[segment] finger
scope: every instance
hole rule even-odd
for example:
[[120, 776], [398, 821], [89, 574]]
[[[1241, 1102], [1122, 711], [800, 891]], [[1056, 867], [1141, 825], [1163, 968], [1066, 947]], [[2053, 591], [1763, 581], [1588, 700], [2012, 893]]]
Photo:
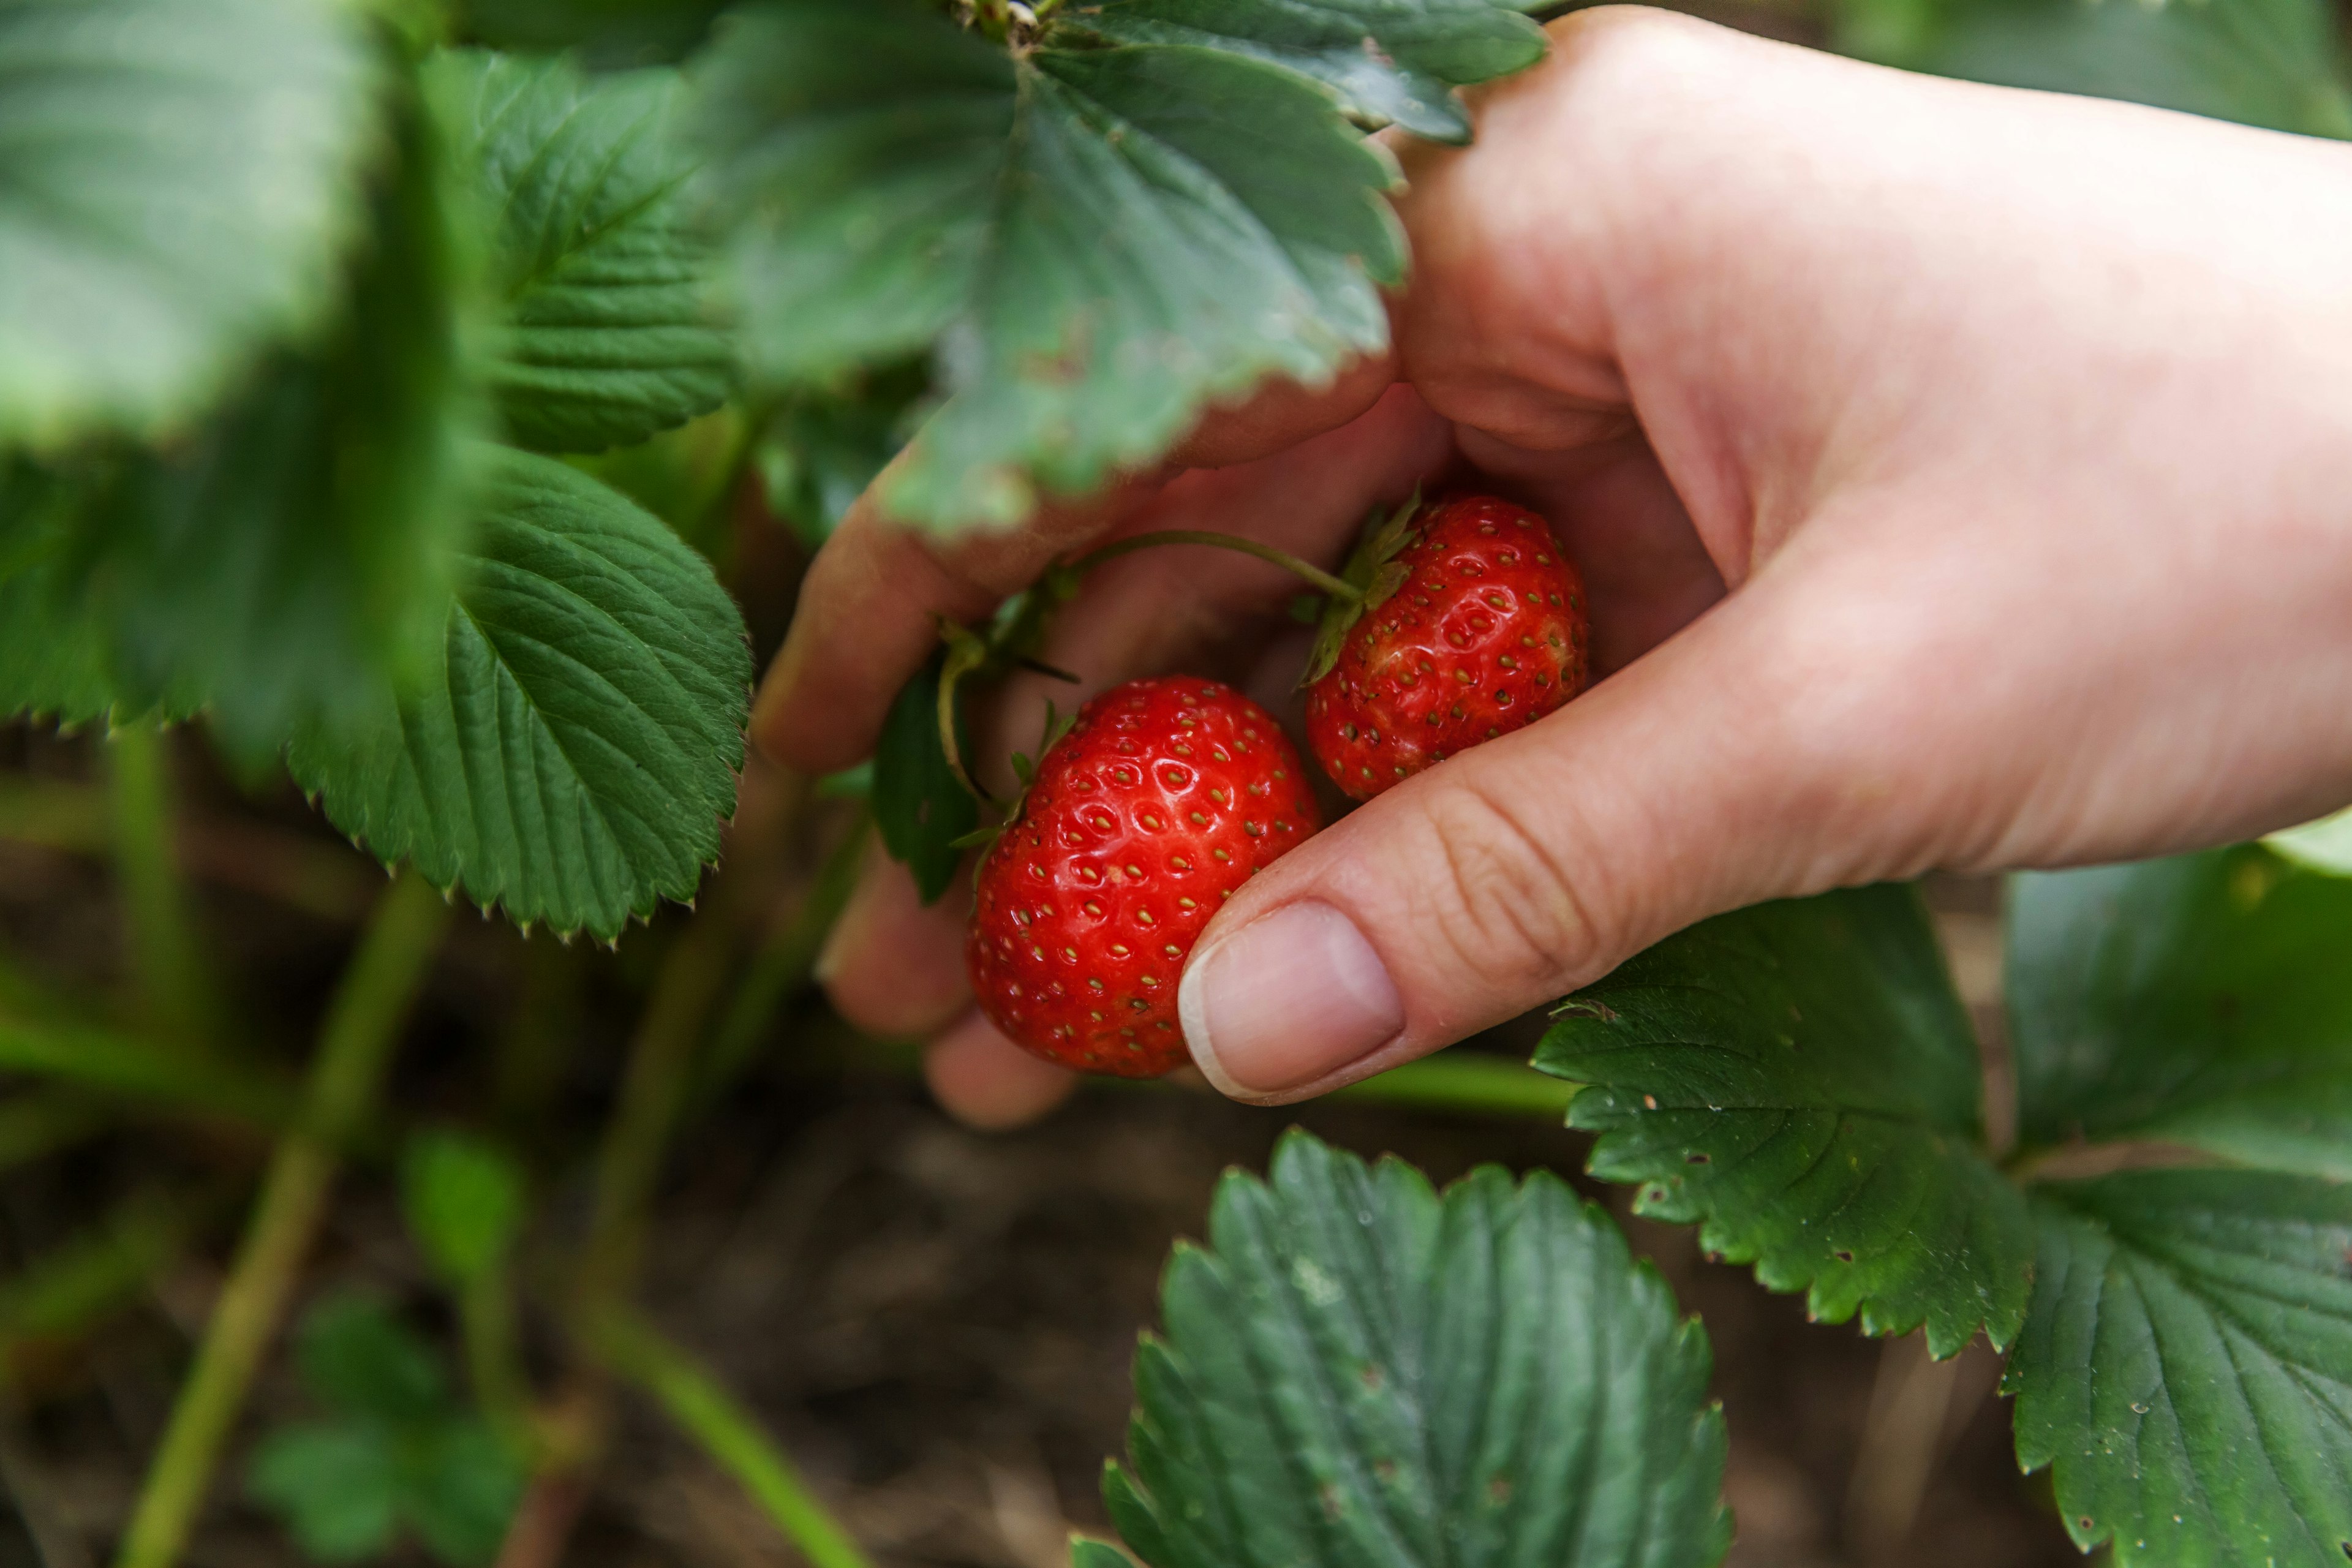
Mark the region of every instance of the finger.
[[1184, 1028], [1197, 1065], [1227, 1095], [1272, 1104], [1307, 1097], [1424, 1054], [1595, 979], [1641, 947], [1696, 919], [1766, 897], [1813, 891], [1871, 870], [1867, 854], [1901, 852], [1902, 836], [1870, 830], [1888, 775], [1866, 742], [1883, 729], [1853, 693], [1875, 677], [1774, 608], [1783, 595], [1760, 584], [1697, 621], [1689, 630], [1538, 724], [1466, 752], [1379, 797], [1254, 878], [1211, 924], [1189, 962], [1179, 995]]
[[934, 904], [924, 906], [910, 873], [876, 843], [868, 845], [858, 881], [821, 952], [814, 973], [837, 1011], [847, 1022], [870, 1034], [887, 1036], [928, 1035], [948, 1024], [970, 1005], [963, 955], [963, 913], [971, 908], [969, 879], [961, 879]]
[[[1160, 488], [1165, 469], [1112, 486], [1098, 497], [1049, 502], [1024, 526], [1009, 531], [974, 531], [947, 539], [901, 525], [885, 515], [877, 498], [888, 482], [889, 471], [862, 496], [814, 562], [803, 581], [795, 618], [755, 705], [751, 736], [771, 757], [810, 772], [831, 772], [870, 753], [891, 700], [937, 645], [936, 619], [971, 621], [1035, 578], [1053, 559], [1106, 532]], [[1306, 436], [1346, 424], [1376, 400], [1390, 376], [1383, 362], [1351, 368], [1326, 389], [1276, 383], [1237, 408], [1210, 411], [1181, 447], [1193, 461], [1231, 463], [1276, 451]]]
[[987, 1131], [1011, 1130], [1039, 1119], [1066, 1100], [1077, 1086], [1077, 1076], [1029, 1054], [1003, 1037], [975, 1010], [929, 1045], [924, 1058], [924, 1077], [935, 1099], [948, 1113], [970, 1126]]

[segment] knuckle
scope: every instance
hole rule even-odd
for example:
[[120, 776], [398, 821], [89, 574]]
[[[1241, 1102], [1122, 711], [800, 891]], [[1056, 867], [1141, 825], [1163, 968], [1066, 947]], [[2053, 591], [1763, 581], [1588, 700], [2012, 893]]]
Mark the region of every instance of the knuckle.
[[1431, 792], [1423, 818], [1441, 875], [1429, 914], [1432, 937], [1444, 944], [1449, 959], [1475, 983], [1499, 991], [1523, 992], [1586, 978], [1608, 949], [1608, 935], [1590, 895], [1598, 869], [1595, 858], [1569, 847], [1582, 837], [1574, 813], [1550, 812], [1538, 824], [1513, 793], [1480, 780]]

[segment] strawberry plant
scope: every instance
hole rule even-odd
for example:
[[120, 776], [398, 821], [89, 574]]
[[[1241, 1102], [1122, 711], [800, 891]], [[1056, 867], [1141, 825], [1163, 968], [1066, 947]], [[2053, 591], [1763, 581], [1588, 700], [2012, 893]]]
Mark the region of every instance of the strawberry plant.
[[[242, 1497], [310, 1561], [557, 1562], [609, 1468], [628, 1389], [665, 1415], [819, 1568], [859, 1568], [867, 1552], [758, 1415], [641, 1304], [672, 1155], [770, 1053], [817, 1060], [838, 1030], [806, 994], [870, 836], [945, 899], [981, 840], [970, 963], [988, 1016], [1054, 1059], [1143, 1076], [1181, 1065], [1175, 979], [1222, 898], [1323, 821], [1307, 769], [1263, 709], [1199, 675], [1101, 698], [1024, 768], [1025, 799], [992, 803], [970, 691], [1027, 670], [1079, 577], [1153, 534], [1056, 563], [987, 625], [955, 628], [893, 706], [871, 773], [801, 781], [746, 756], [750, 683], [784, 615], [777, 596], [861, 493], [937, 537], [1008, 524], [1161, 458], [1202, 411], [1281, 376], [1315, 385], [1381, 349], [1412, 260], [1391, 207], [1402, 139], [1469, 140], [1464, 88], [1533, 66], [1545, 35], [1508, 0], [0, 0], [0, 713], [85, 773], [17, 769], [0, 790], [0, 837], [109, 868], [121, 973], [0, 962], [0, 1174], [58, 1171], [78, 1226], [21, 1253], [0, 1291], [0, 1473], [51, 1354], [162, 1299], [189, 1332], [134, 1495], [95, 1543], [25, 1515], [53, 1564], [103, 1544], [125, 1568], [166, 1568]], [[1476, 1056], [1397, 1068], [1359, 1095], [1555, 1116], [1590, 1135], [1588, 1173], [1830, 1321], [2002, 1353], [2021, 1466], [2048, 1472], [2064, 1531], [2125, 1564], [2324, 1565], [2352, 1557], [2351, 859], [2341, 818], [2256, 847], [2010, 883], [2006, 1078], [1994, 1077], [1915, 893], [1877, 887], [1737, 912], [1682, 933], [1559, 1005], [1530, 1071]], [[1706, 1568], [1732, 1541], [1707, 1340], [1606, 1214], [1554, 1176], [1484, 1167], [1443, 1191], [1397, 1160], [1369, 1163], [1301, 1132], [1216, 1190], [1203, 1244], [1177, 1247], [1133, 1368], [1133, 1419], [1101, 1496], [1122, 1542], [1076, 1542], [1085, 1567], [1500, 1563]], [[1373, 528], [1353, 563], [1291, 563], [1322, 595], [1323, 644], [1304, 664], [1312, 747], [1341, 791], [1362, 799], [1571, 700], [1587, 674], [1582, 580], [1543, 521], [1503, 501], [1455, 498]], [[2112, 93], [2315, 134], [2352, 134], [2331, 14], [2313, 0], [2080, 6], [2064, 0], [1835, 0], [1807, 24], [1850, 54], [1990, 80]], [[400, 1299], [322, 1289], [354, 1192], [398, 1192]], [[205, 915], [224, 886], [317, 925], [298, 980], [237, 962], [248, 932]], [[434, 998], [494, 973], [512, 1017], [468, 1035]], [[461, 1071], [417, 1065], [453, 1035], [483, 1047]], [[580, 1043], [623, 1014], [616, 1071]], [[284, 1366], [290, 1418], [248, 1420]]]

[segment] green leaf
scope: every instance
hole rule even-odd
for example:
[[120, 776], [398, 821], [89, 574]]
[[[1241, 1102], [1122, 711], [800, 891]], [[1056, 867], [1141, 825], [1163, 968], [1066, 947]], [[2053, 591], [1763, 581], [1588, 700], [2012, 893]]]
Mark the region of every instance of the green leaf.
[[392, 1436], [379, 1426], [345, 1421], [288, 1424], [269, 1433], [257, 1446], [247, 1478], [247, 1495], [280, 1518], [305, 1558], [325, 1563], [353, 1563], [379, 1556], [391, 1547], [397, 1519], [397, 1473]]
[[[1269, 1184], [1235, 1173], [1219, 1187], [1206, 1251], [1180, 1245], [1162, 1284], [1166, 1341], [1146, 1338], [1138, 1353], [1129, 1463], [1106, 1472], [1104, 1498], [1127, 1544], [1152, 1568], [1393, 1568], [1466, 1563], [1576, 1563], [1580, 1568], [1703, 1568], [1722, 1559], [1731, 1533], [1718, 1498], [1726, 1442], [1720, 1411], [1706, 1403], [1709, 1351], [1696, 1321], [1679, 1319], [1667, 1289], [1600, 1211], [1545, 1173], [1517, 1185], [1502, 1169], [1485, 1166], [1439, 1197], [1418, 1173], [1392, 1159], [1372, 1167], [1294, 1131], [1278, 1150]], [[1109, 1568], [1116, 1554], [1097, 1546], [1078, 1562]]]
[[318, 351], [273, 356], [249, 390], [186, 439], [157, 451], [98, 451], [58, 463], [40, 478], [45, 504], [0, 516], [0, 600], [19, 612], [0, 627], [0, 702], [73, 720], [158, 709], [175, 716], [207, 708], [225, 749], [248, 765], [269, 759], [302, 725], [360, 702], [407, 664], [446, 603], [446, 563], [465, 482], [458, 445], [469, 411], [458, 371], [459, 311], [466, 284], [445, 198], [440, 153], [414, 107], [399, 117], [400, 157], [374, 193], [375, 236], [352, 278], [350, 308]]
[[448, 1410], [451, 1396], [438, 1355], [381, 1302], [366, 1296], [344, 1296], [325, 1301], [306, 1315], [295, 1350], [305, 1384], [315, 1397], [334, 1411], [396, 1425], [435, 1418]]
[[2233, 1160], [2339, 1178], [2352, 1177], [2352, 987], [2346, 979], [2352, 945], [2352, 880], [2302, 871], [2261, 848], [2248, 847], [2120, 867], [2014, 877], [2011, 884], [2008, 973], [2022, 1147], [2046, 1149], [2075, 1141], [2153, 1140], [2194, 1146]]
[[467, 1416], [441, 1422], [414, 1434], [403, 1447], [401, 1511], [430, 1554], [452, 1568], [480, 1568], [495, 1560], [528, 1480], [521, 1463], [484, 1421]]
[[2340, 876], [2352, 876], [2352, 808], [2318, 820], [2267, 836], [2263, 841], [2274, 851], [2306, 868]]
[[1470, 141], [1471, 122], [1453, 88], [1509, 74], [1536, 63], [1546, 52], [1540, 26], [1499, 0], [1102, 0], [1058, 13], [1054, 32], [1075, 31], [1129, 44], [1186, 44], [1218, 48], [1283, 66], [1328, 85], [1359, 120], [1370, 124], [1396, 123], [1424, 136], [1459, 144]]
[[1934, 1354], [1953, 1354], [1981, 1325], [1997, 1347], [2011, 1341], [2025, 1313], [2032, 1237], [2022, 1198], [1984, 1156], [1979, 1067], [1968, 1016], [1952, 988], [1924, 909], [1910, 888], [1890, 885], [1763, 905], [1705, 922], [1645, 952], [1568, 1002], [1535, 1057], [1542, 1070], [1589, 1086], [1571, 1105], [1570, 1125], [1601, 1132], [1589, 1168], [1602, 1179], [1640, 1184], [1635, 1211], [1673, 1223], [1700, 1223], [1702, 1246], [1735, 1262], [1753, 1262], [1759, 1280], [1775, 1290], [1806, 1290], [1811, 1314], [1840, 1322], [1859, 1311], [1866, 1332], [1904, 1333], [1924, 1322]]
[[2058, 1505], [2071, 1534], [2084, 1550], [2110, 1541], [2116, 1568], [2343, 1568], [2352, 1543], [2352, 1189], [2310, 1178], [2259, 1172], [2164, 1169], [2040, 1188], [2033, 1200], [2042, 1234], [2032, 1308], [2003, 1382], [2014, 1396], [2018, 1457], [2028, 1469], [2054, 1463]]
[[0, 8], [0, 68], [7, 109], [0, 137], [0, 448], [23, 440], [47, 447], [103, 428], [152, 436], [184, 422], [223, 390], [262, 346], [314, 326], [332, 303], [341, 250], [361, 223], [362, 168], [379, 150], [381, 100], [378, 64], [358, 10], [325, 0], [15, 0]]
[[503, 1259], [522, 1223], [525, 1197], [522, 1173], [501, 1149], [452, 1130], [432, 1130], [413, 1136], [406, 1148], [402, 1167], [402, 1192], [407, 1226], [430, 1264], [443, 1279], [460, 1287], [480, 1279]]
[[936, 901], [952, 882], [963, 853], [959, 844], [978, 823], [978, 805], [950, 767], [942, 742], [939, 719], [939, 692], [945, 656], [942, 649], [903, 688], [887, 713], [874, 761], [870, 797], [877, 826], [887, 853], [909, 868], [925, 903]]
[[1380, 195], [1396, 178], [1391, 161], [1349, 125], [1325, 88], [1283, 68], [1215, 49], [1178, 46], [1030, 50], [1016, 59], [898, 0], [777, 0], [740, 14], [709, 54], [703, 82], [718, 201], [741, 217], [730, 252], [754, 371], [772, 384], [807, 381], [939, 343], [944, 405], [883, 482], [894, 515], [937, 527], [1018, 521], [1039, 489], [1080, 492], [1164, 449], [1208, 400], [1237, 395], [1276, 373], [1316, 383], [1388, 341], [1379, 287], [1402, 279], [1402, 236]]
[[710, 247], [688, 224], [680, 196], [695, 163], [675, 131], [682, 91], [677, 72], [660, 68], [589, 78], [566, 59], [520, 59], [477, 50], [440, 55], [430, 64], [430, 88], [479, 187], [492, 231], [493, 280], [504, 313], [487, 375], [509, 436], [520, 446], [549, 452], [591, 452], [634, 444], [719, 405], [732, 383], [732, 342], [709, 295]]
[[482, 504], [445, 634], [423, 683], [396, 704], [387, 691], [344, 726], [307, 734], [289, 753], [297, 781], [320, 795], [332, 821], [388, 862], [408, 858], [438, 887], [460, 886], [480, 905], [500, 904], [514, 920], [614, 937], [631, 915], [648, 916], [661, 897], [688, 900], [719, 847], [720, 821], [731, 809], [751, 669], [740, 616], [706, 563], [657, 521], [608, 489], [556, 460], [504, 450], [486, 456]]
[[1837, 47], [1891, 65], [2000, 84], [2126, 100], [2283, 130], [2333, 136], [2352, 135], [2352, 100], [2343, 79], [2337, 19], [2327, 0], [1843, 0], [1834, 30]]
[[462, 37], [505, 49], [545, 51], [577, 49], [587, 63], [599, 69], [677, 60], [702, 41], [724, 0], [460, 0]]
[[50, 720], [62, 725], [82, 724], [108, 713], [116, 700], [104, 629], [77, 601], [58, 562], [71, 545], [83, 499], [80, 489], [57, 471], [21, 458], [0, 458], [0, 714]]
[[929, 374], [922, 364], [911, 363], [884, 368], [843, 390], [803, 389], [782, 398], [756, 448], [755, 457], [768, 506], [808, 549], [819, 547], [890, 458], [910, 440], [928, 405]]

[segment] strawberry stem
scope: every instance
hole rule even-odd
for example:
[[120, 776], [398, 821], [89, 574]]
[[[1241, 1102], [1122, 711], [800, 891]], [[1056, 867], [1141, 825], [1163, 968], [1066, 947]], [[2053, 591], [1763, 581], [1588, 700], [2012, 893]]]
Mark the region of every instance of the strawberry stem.
[[961, 754], [956, 689], [963, 678], [982, 666], [989, 657], [986, 644], [968, 631], [942, 619], [939, 625], [948, 647], [938, 688], [938, 720], [941, 747], [948, 766], [962, 787], [979, 802], [993, 805], [994, 798], [978, 782]]
[[1282, 567], [1327, 594], [1353, 602], [1362, 601], [1362, 591], [1341, 578], [1277, 549], [1244, 538], [1207, 531], [1171, 530], [1142, 533], [1105, 545], [1070, 563], [1066, 570], [1079, 574], [1115, 558], [1143, 549], [1167, 545], [1192, 544], [1213, 546], [1243, 552]]

